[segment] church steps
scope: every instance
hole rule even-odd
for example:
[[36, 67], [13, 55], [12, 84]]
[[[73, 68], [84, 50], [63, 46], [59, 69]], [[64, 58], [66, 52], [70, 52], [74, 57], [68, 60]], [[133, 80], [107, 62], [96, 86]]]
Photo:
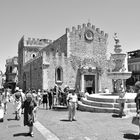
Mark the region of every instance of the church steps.
[[78, 109], [82, 111], [96, 112], [103, 113], [119, 113], [119, 109], [115, 108], [106, 108], [94, 106], [83, 104], [80, 100], [78, 103]]
[[[99, 102], [88, 100], [84, 98], [81, 100], [83, 104], [92, 106], [101, 107], [114, 108], [119, 108], [119, 103], [111, 103], [103, 102]], [[127, 108], [136, 108], [136, 104], [134, 103], [128, 103], [126, 102], [125, 104]]]
[[[118, 108], [113, 107], [115, 108], [113, 108], [101, 107], [88, 105], [84, 104], [80, 101], [78, 103], [78, 109], [82, 111], [94, 112], [103, 113], [118, 113], [119, 115], [120, 109]], [[127, 108], [124, 110], [126, 113], [127, 114], [130, 112], [136, 112], [136, 108]]]
[[[107, 96], [101, 96], [103, 97], [98, 96], [94, 95], [96, 96], [87, 96], [87, 99], [92, 101], [101, 102], [114, 103], [119, 103], [119, 99], [118, 98], [120, 97], [115, 97], [114, 95], [114, 98]], [[126, 99], [126, 103], [134, 103], [134, 99], [128, 99], [130, 98]]]
[[[100, 94], [94, 94], [87, 96], [87, 100], [86, 98], [82, 98], [79, 102], [78, 105], [78, 109], [83, 111], [98, 112], [115, 113], [119, 113], [120, 108], [119, 97], [118, 95], [106, 94], [102, 93]], [[131, 94], [127, 93], [125, 96], [125, 100], [126, 99], [124, 111], [127, 113], [131, 112], [135, 112], [136, 110], [136, 105], [134, 101], [136, 94], [132, 94], [131, 92]]]
[[84, 99], [81, 100], [83, 104], [93, 106], [100, 107], [104, 107], [113, 108], [114, 106], [114, 104], [113, 103], [101, 102], [94, 101], [88, 100], [84, 98]]
[[89, 96], [88, 95], [87, 99], [92, 101], [101, 102], [115, 103], [116, 101], [116, 99], [106, 98], [102, 98]]

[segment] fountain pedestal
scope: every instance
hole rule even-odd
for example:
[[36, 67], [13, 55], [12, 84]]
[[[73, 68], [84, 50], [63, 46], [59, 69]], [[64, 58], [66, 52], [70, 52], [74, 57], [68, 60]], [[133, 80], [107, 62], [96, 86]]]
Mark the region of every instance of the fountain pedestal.
[[113, 89], [113, 94], [118, 94], [125, 91], [126, 89], [126, 85], [125, 83], [126, 79], [130, 78], [131, 76], [131, 72], [128, 72], [126, 66], [127, 68], [126, 59], [126, 55], [125, 53], [121, 53], [122, 49], [121, 50], [121, 45], [118, 44], [118, 42], [113, 46], [115, 47], [114, 50], [115, 53], [113, 54], [111, 54], [111, 59], [112, 59], [115, 66], [113, 70], [112, 71], [107, 73], [108, 77], [112, 79]]

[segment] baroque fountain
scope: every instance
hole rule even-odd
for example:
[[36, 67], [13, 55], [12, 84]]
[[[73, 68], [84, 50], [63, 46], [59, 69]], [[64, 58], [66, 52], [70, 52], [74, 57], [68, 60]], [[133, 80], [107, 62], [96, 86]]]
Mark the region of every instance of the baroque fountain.
[[124, 53], [122, 53], [121, 45], [119, 44], [120, 42], [117, 36], [117, 33], [115, 33], [114, 36], [115, 45], [114, 46], [114, 52], [115, 53], [111, 54], [111, 59], [114, 64], [114, 68], [107, 73], [108, 76], [112, 81], [113, 92], [109, 93], [101, 93], [89, 95], [86, 99], [84, 97], [79, 103], [79, 109], [83, 111], [97, 112], [120, 113], [120, 96], [123, 92], [124, 93], [125, 105], [124, 110], [123, 110], [125, 114], [129, 114], [131, 112], [135, 112], [136, 108], [136, 107], [134, 100], [135, 96], [136, 98], [136, 93], [126, 93], [126, 83], [125, 85], [126, 79], [127, 79], [131, 77], [131, 72], [128, 71], [127, 65], [127, 61], [126, 54]]
[[108, 72], [108, 77], [112, 79], [113, 89], [113, 94], [119, 94], [121, 92], [126, 90], [126, 86], [125, 83], [126, 79], [130, 78], [131, 76], [131, 72], [128, 72], [127, 64], [127, 60], [126, 55], [125, 53], [122, 53], [121, 45], [119, 44], [119, 40], [117, 36], [117, 33], [113, 34], [115, 35], [114, 38], [115, 41], [114, 50], [115, 53], [111, 54], [111, 60], [112, 58], [114, 65], [115, 63], [115, 66], [113, 70], [110, 71], [112, 72]]

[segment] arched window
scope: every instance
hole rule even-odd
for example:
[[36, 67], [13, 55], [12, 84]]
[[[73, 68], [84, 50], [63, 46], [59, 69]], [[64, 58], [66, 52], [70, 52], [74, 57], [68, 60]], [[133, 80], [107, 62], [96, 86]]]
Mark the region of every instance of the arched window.
[[57, 69], [56, 67], [56, 83], [62, 83], [63, 79], [63, 72], [62, 67], [58, 67]]
[[32, 56], [32, 58], [35, 58], [36, 54], [33, 53]]

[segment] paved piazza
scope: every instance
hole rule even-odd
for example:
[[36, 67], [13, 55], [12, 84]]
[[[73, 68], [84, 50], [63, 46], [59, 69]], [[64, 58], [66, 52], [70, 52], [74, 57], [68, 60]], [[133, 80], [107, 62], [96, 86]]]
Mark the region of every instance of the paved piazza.
[[69, 122], [68, 119], [68, 111], [53, 110], [46, 110], [42, 108], [42, 106], [39, 108], [38, 113], [38, 118], [34, 126], [35, 126], [34, 131], [35, 134], [33, 138], [26, 136], [27, 131], [28, 133], [28, 128], [23, 126], [23, 118], [19, 121], [14, 120], [14, 111], [12, 103], [8, 103], [8, 112], [5, 116], [4, 122], [0, 122], [0, 140], [32, 140], [30, 139], [37, 140], [121, 140], [134, 139], [138, 139], [138, 135], [137, 135], [139, 130], [137, 126], [136, 126], [132, 124], [131, 125], [132, 115], [128, 116], [124, 118], [118, 118], [115, 114], [107, 113], [94, 113], [77, 111], [76, 118], [77, 121]]

